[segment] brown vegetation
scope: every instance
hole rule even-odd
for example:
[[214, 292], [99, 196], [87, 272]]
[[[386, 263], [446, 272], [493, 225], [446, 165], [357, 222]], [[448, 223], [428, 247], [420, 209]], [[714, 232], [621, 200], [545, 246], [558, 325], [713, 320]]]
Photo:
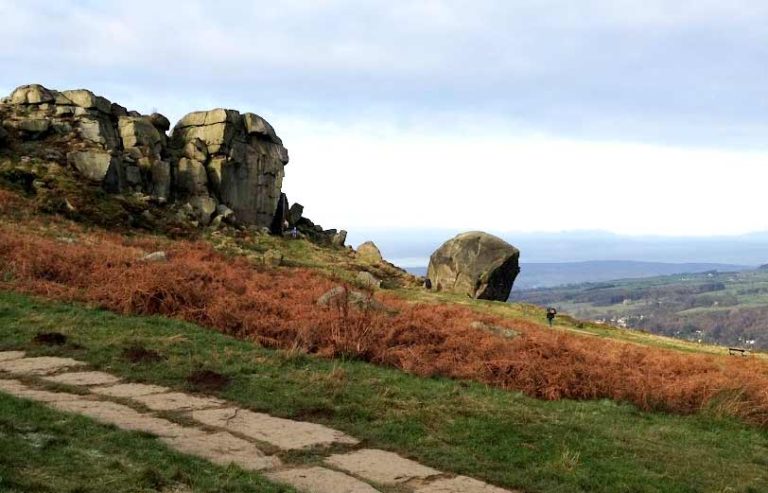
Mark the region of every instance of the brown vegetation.
[[[760, 361], [687, 354], [549, 330], [541, 326], [521, 320], [505, 320], [477, 313], [469, 308], [452, 305], [410, 304], [391, 296], [377, 296], [387, 309], [380, 309], [380, 303], [368, 303], [369, 309], [352, 308], [343, 303], [325, 307], [316, 305], [317, 298], [338, 283], [307, 269], [266, 270], [252, 266], [243, 258], [225, 258], [203, 243], [179, 242], [164, 245], [169, 261], [156, 263], [143, 262], [138, 259], [159, 246], [154, 239], [130, 239], [107, 233], [84, 235], [75, 244], [0, 226], [0, 289], [12, 289], [60, 300], [85, 301], [124, 314], [161, 315], [190, 321], [270, 347], [298, 349], [328, 357], [347, 356], [386, 365], [425, 376], [439, 375], [479, 381], [546, 399], [586, 399], [607, 398], [631, 402], [643, 409], [690, 414], [705, 409], [768, 427], [768, 367]], [[512, 339], [471, 326], [476, 321], [516, 330], [521, 335]]]

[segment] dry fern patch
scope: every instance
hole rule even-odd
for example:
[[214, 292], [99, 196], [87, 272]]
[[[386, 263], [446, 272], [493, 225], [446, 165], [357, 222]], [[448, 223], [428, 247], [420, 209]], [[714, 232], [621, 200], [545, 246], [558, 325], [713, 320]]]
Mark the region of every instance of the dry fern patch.
[[[81, 233], [74, 242], [2, 224], [0, 234], [0, 289], [40, 295], [57, 300], [85, 302], [123, 314], [160, 315], [192, 322], [272, 348], [295, 349], [331, 358], [343, 356], [398, 368], [422, 376], [441, 376], [472, 380], [546, 399], [611, 399], [630, 402], [642, 409], [688, 414], [705, 409], [762, 426], [768, 426], [768, 365], [759, 361], [671, 352], [666, 350], [546, 330], [533, 323], [484, 315], [464, 306], [408, 303], [392, 295], [376, 295], [376, 301], [359, 308], [343, 303], [320, 306], [315, 301], [338, 282], [307, 268], [258, 268], [242, 258], [225, 257], [203, 242], [165, 241], [149, 237], [125, 237], [112, 232]], [[475, 328], [477, 321], [515, 331], [521, 335], [514, 338]], [[145, 262], [140, 259], [147, 253], [162, 246], [167, 252], [167, 262]]]

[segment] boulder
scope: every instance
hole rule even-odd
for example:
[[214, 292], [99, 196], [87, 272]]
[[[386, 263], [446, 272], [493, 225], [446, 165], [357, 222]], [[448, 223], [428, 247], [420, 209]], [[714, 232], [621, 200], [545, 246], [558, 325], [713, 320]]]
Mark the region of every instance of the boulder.
[[303, 214], [304, 206], [298, 203], [294, 203], [294, 204], [290, 206], [288, 213], [287, 219], [291, 225], [297, 225]]
[[124, 148], [129, 149], [127, 148], [146, 146], [155, 153], [159, 154], [162, 149], [163, 137], [156, 127], [152, 124], [149, 118], [143, 117], [132, 117], [126, 116], [118, 119], [118, 129]]
[[108, 115], [111, 114], [112, 107], [112, 103], [104, 97], [97, 96], [91, 91], [83, 89], [75, 90], [62, 91], [61, 94], [74, 105], [80, 108], [94, 110]]
[[159, 113], [155, 112], [148, 117], [151, 124], [159, 131], [165, 133], [170, 129], [171, 124], [167, 117]]
[[174, 128], [171, 137], [171, 145], [187, 158], [202, 159], [208, 174], [208, 185], [210, 193], [234, 211], [239, 222], [260, 227], [273, 227], [280, 198], [285, 165], [287, 161], [287, 152], [269, 124], [257, 115], [249, 114], [242, 115], [234, 110], [217, 109], [209, 111], [194, 112], [184, 116]]
[[519, 250], [498, 237], [482, 232], [467, 232], [459, 235], [446, 242], [431, 255], [427, 276], [437, 290], [459, 293], [478, 299], [503, 301], [507, 300], [515, 279], [519, 272]]
[[346, 306], [368, 311], [376, 311], [391, 312], [386, 306], [368, 294], [341, 286], [337, 286], [329, 290], [318, 298], [317, 303], [320, 306], [342, 309]]
[[381, 284], [381, 280], [380, 280], [370, 273], [366, 271], [362, 271], [357, 274], [356, 279], [359, 284], [367, 288], [372, 289], [380, 288]]
[[167, 262], [167, 256], [166, 252], [162, 251], [157, 251], [148, 254], [140, 258], [140, 261], [153, 263], [156, 262]]
[[0, 146], [1, 146], [5, 145], [8, 141], [9, 139], [9, 135], [7, 131], [1, 126], [0, 127]]
[[234, 223], [236, 219], [235, 212], [225, 205], [221, 204], [217, 206], [216, 212], [217, 216], [221, 218], [222, 221], [230, 223]]
[[375, 264], [383, 262], [383, 258], [380, 251], [373, 241], [367, 241], [359, 246], [357, 249], [357, 258], [362, 261], [368, 263]]
[[190, 198], [189, 203], [193, 209], [197, 220], [203, 225], [208, 225], [211, 221], [213, 214], [216, 212], [217, 204], [216, 200], [207, 195], [198, 195]]
[[331, 245], [338, 247], [344, 247], [345, 245], [347, 235], [347, 231], [342, 230], [333, 235], [331, 239]]
[[30, 85], [20, 86], [11, 93], [9, 100], [9, 104], [36, 104], [51, 103], [55, 102], [55, 98], [52, 92], [38, 84], [32, 84]]
[[114, 160], [110, 153], [103, 151], [75, 151], [67, 154], [68, 163], [76, 169], [81, 175], [90, 180], [96, 182], [103, 182], [107, 175], [110, 167], [115, 166]]

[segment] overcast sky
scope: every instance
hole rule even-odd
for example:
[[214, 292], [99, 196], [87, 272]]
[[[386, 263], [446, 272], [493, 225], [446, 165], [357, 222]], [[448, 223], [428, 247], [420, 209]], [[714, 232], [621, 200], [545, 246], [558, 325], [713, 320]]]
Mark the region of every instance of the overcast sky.
[[142, 113], [157, 110], [176, 120], [188, 111], [224, 107], [259, 113], [273, 123], [292, 155], [284, 188], [291, 200], [305, 204], [307, 215], [326, 226], [350, 229], [421, 228], [482, 229], [514, 231], [604, 230], [629, 234], [731, 234], [768, 229], [765, 194], [768, 177], [768, 3], [763, 0], [581, 0], [417, 1], [313, 0], [149, 2], [0, 0], [0, 93], [35, 81], [56, 89], [85, 87]]

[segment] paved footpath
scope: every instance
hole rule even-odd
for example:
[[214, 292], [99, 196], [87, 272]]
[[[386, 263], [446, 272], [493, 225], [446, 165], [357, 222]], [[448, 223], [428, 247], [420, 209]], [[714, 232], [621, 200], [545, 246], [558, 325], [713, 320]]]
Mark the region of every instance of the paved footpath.
[[[204, 458], [220, 465], [235, 464], [246, 470], [259, 471], [273, 481], [290, 485], [304, 493], [373, 493], [390, 490], [419, 493], [511, 493], [505, 490], [468, 477], [448, 474], [386, 451], [360, 448], [359, 440], [334, 429], [312, 423], [279, 418], [238, 407], [233, 403], [214, 398], [177, 392], [161, 386], [122, 382], [118, 377], [102, 372], [88, 370], [85, 363], [68, 358], [50, 357], [27, 357], [20, 351], [0, 352], [0, 391], [22, 398], [41, 402], [57, 410], [85, 415], [97, 421], [114, 425], [124, 430], [141, 431], [154, 435], [176, 451]], [[323, 456], [322, 466], [302, 466], [283, 462], [277, 455], [283, 451], [310, 450]], [[44, 390], [47, 383], [73, 385], [89, 391], [86, 395]], [[182, 425], [158, 416], [158, 412], [181, 413], [201, 426]], [[332, 455], [322, 454], [330, 445], [337, 453]], [[13, 377], [23, 377], [23, 382]]]

